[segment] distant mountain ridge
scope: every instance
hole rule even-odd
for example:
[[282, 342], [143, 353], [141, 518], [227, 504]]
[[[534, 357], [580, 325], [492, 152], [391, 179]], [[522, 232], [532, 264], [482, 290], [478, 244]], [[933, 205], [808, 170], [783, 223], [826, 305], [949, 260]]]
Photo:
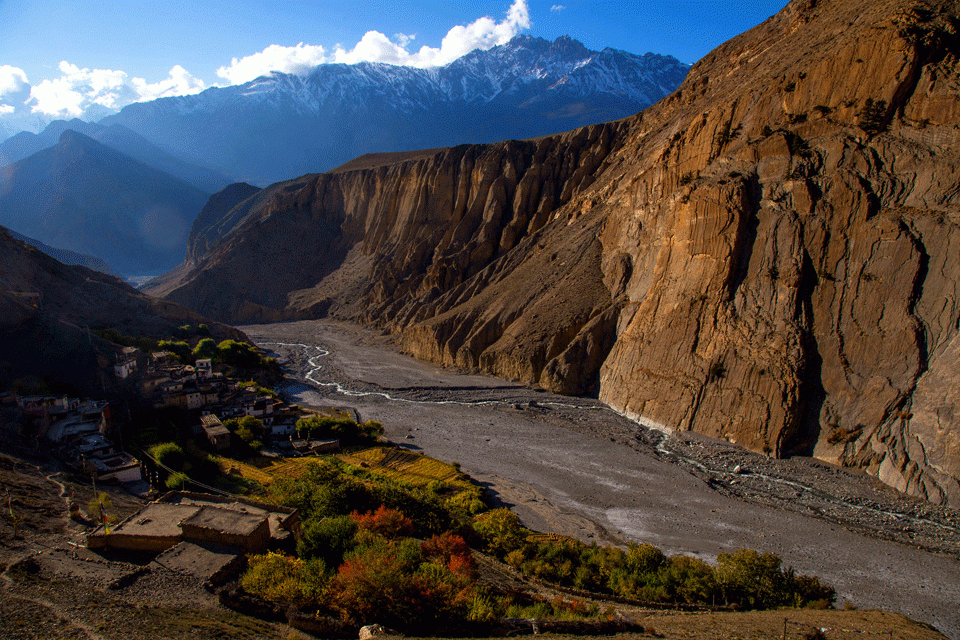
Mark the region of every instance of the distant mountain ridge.
[[6, 387], [15, 379], [29, 375], [75, 386], [78, 392], [102, 397], [112, 392], [112, 382], [98, 358], [110, 355], [117, 347], [90, 334], [88, 330], [112, 328], [125, 335], [158, 338], [169, 337], [178, 325], [207, 323], [215, 339], [247, 340], [240, 331], [207, 319], [174, 304], [144, 295], [114, 277], [79, 266], [68, 266], [20, 240], [6, 228], [0, 226], [0, 387]]
[[68, 266], [82, 266], [109, 275], [116, 277], [116, 273], [111, 269], [107, 263], [97, 257], [50, 246], [38, 240], [22, 235], [11, 229], [5, 229], [13, 238], [40, 250], [47, 255]]
[[230, 184], [231, 180], [220, 174], [207, 168], [189, 163], [165, 151], [123, 125], [117, 124], [106, 126], [97, 123], [87, 122], [75, 118], [69, 121], [63, 120], [53, 121], [39, 134], [23, 131], [18, 133], [0, 143], [0, 166], [11, 164], [57, 144], [65, 131], [71, 130], [94, 139], [108, 147], [125, 154], [147, 165], [176, 177], [207, 193], [213, 193]]
[[87, 136], [68, 129], [62, 134], [58, 143], [10, 165], [0, 172], [0, 224], [51, 246], [99, 257], [125, 275], [149, 273], [171, 268], [183, 259], [191, 224], [208, 199], [208, 194], [166, 173], [142, 163]]
[[640, 111], [670, 93], [685, 77], [689, 66], [669, 56], [647, 54], [642, 56], [612, 49], [595, 52], [566, 36], [553, 41], [520, 35], [506, 44], [468, 54], [441, 68], [421, 69], [377, 63], [324, 64], [305, 76], [276, 73], [240, 85], [209, 89], [199, 94], [133, 104], [99, 122], [104, 126], [120, 123], [159, 146], [193, 162], [250, 183], [262, 185], [312, 172], [327, 170], [365, 153], [409, 150], [546, 135], [589, 124], [622, 118]]

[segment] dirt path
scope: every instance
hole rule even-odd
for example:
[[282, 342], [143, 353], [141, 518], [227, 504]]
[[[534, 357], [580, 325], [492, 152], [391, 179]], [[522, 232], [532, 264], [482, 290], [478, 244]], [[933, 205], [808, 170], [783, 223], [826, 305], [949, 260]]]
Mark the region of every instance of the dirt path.
[[744, 547], [777, 553], [800, 572], [815, 574], [838, 589], [838, 603], [895, 611], [936, 626], [949, 637], [960, 639], [960, 528], [957, 513], [897, 494], [870, 479], [809, 460], [774, 461], [699, 437], [667, 438], [614, 414], [594, 400], [552, 396], [503, 380], [440, 369], [396, 354], [386, 339], [353, 326], [314, 321], [242, 328], [250, 337], [276, 352], [302, 383], [288, 386], [286, 394], [306, 405], [355, 407], [365, 419], [381, 420], [388, 438], [411, 449], [457, 463], [518, 514], [529, 527], [602, 543], [651, 542], [671, 553], [688, 553], [712, 560], [720, 553]]

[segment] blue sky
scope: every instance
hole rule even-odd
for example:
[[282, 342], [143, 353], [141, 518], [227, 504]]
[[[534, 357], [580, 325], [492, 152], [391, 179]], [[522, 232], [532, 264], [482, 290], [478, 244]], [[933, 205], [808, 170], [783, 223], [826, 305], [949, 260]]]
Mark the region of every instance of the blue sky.
[[729, 38], [757, 24], [780, 10], [787, 0], [757, 0], [750, 2], [683, 0], [546, 0], [479, 0], [469, 3], [434, 0], [371, 2], [242, 0], [205, 2], [60, 0], [50, 3], [22, 0], [0, 0], [0, 118], [93, 116], [97, 109], [111, 111], [132, 101], [199, 91], [206, 87], [242, 82], [271, 69], [297, 72], [321, 62], [372, 60], [421, 66], [442, 64], [473, 48], [487, 48], [520, 33], [551, 39], [567, 34], [593, 49], [612, 47], [636, 53], [654, 52], [672, 55], [690, 64]]

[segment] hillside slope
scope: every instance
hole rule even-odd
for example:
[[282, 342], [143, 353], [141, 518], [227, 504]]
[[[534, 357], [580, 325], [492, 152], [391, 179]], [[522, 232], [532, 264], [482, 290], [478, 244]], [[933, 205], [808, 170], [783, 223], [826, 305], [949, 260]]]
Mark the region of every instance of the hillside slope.
[[245, 336], [234, 328], [212, 322], [178, 305], [144, 295], [116, 278], [81, 266], [69, 266], [61, 263], [37, 249], [17, 239], [0, 226], [0, 388], [6, 388], [10, 381], [29, 375], [71, 385], [95, 397], [102, 397], [108, 388], [104, 371], [112, 366], [112, 345], [91, 335], [87, 330], [114, 329], [127, 336], [163, 338], [173, 335], [174, 329], [184, 324], [208, 323], [215, 338], [246, 340]]
[[419, 358], [487, 371], [570, 393], [596, 392], [603, 401], [643, 424], [667, 431], [693, 430], [775, 455], [807, 454], [867, 470], [896, 488], [943, 503], [960, 504], [960, 412], [956, 412], [960, 353], [957, 254], [960, 238], [960, 112], [956, 1], [793, 0], [780, 14], [723, 45], [697, 63], [677, 92], [634, 118], [535, 140], [453, 148], [425, 158], [297, 179], [260, 192], [255, 206], [229, 215], [236, 225], [168, 278], [157, 293], [225, 320], [264, 320], [331, 315], [359, 320], [395, 332], [405, 349]]

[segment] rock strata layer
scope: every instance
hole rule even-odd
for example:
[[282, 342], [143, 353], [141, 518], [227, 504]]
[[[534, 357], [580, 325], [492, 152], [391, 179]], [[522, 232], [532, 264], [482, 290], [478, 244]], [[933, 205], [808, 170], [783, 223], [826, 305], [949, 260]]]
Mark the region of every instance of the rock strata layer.
[[404, 349], [419, 358], [518, 379], [566, 393], [597, 393], [604, 402], [645, 425], [668, 431], [692, 430], [777, 456], [800, 454], [865, 469], [896, 488], [941, 503], [960, 505], [960, 413], [956, 412], [960, 354], [957, 256], [960, 249], [960, 85], [957, 2], [795, 0], [776, 16], [718, 48], [698, 63], [677, 92], [633, 118], [534, 140], [446, 149], [431, 156], [354, 171], [308, 176], [265, 189], [234, 221], [205, 252], [195, 252], [153, 292], [223, 320], [266, 321], [329, 315], [357, 320], [396, 333]]

